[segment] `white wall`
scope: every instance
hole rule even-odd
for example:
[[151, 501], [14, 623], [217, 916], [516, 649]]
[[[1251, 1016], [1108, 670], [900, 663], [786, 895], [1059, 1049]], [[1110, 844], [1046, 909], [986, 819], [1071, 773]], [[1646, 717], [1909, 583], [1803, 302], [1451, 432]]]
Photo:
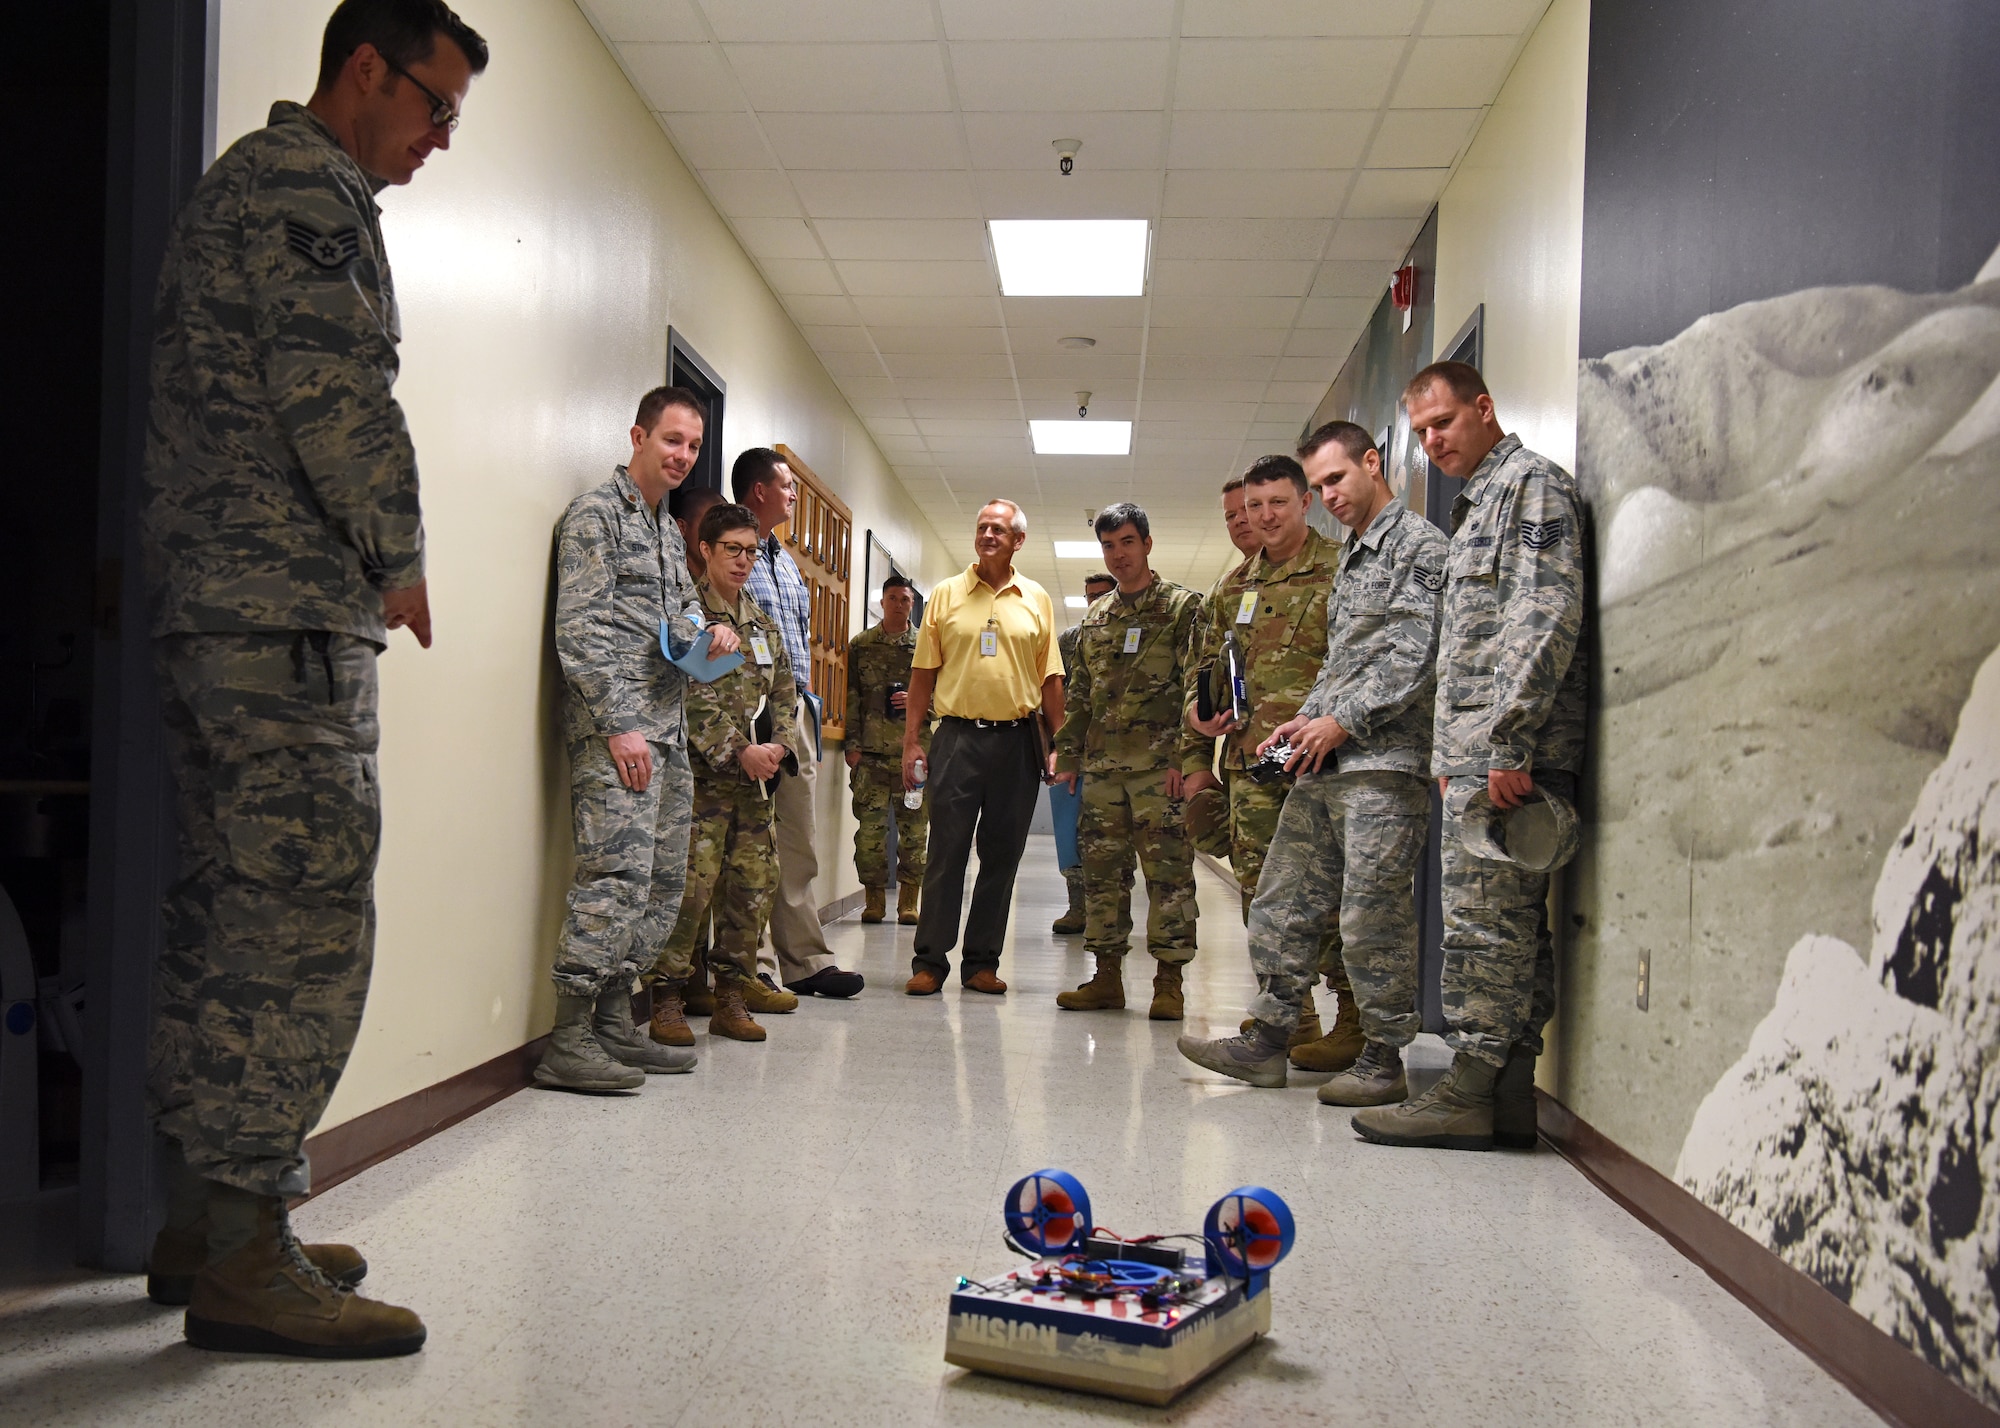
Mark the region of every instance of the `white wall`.
[[1588, 0], [1555, 0], [1535, 30], [1439, 202], [1435, 340], [1441, 350], [1480, 303], [1485, 303], [1484, 373], [1503, 424], [1527, 444], [1570, 470], [1574, 466], [1589, 15]]
[[[857, 543], [871, 526], [929, 580], [956, 565], [577, 9], [565, 0], [484, 0], [465, 11], [493, 45], [492, 67], [474, 84], [461, 131], [408, 186], [380, 198], [403, 318], [401, 398], [413, 429], [423, 480], [436, 646], [426, 653], [400, 635], [382, 661], [384, 834], [375, 976], [359, 1044], [322, 1126], [334, 1125], [517, 1047], [547, 1029], [553, 999], [546, 976], [571, 865], [566, 772], [553, 721], [556, 680], [548, 630], [552, 525], [567, 502], [622, 461], [637, 396], [665, 378], [667, 325], [678, 328], [729, 384], [724, 462], [747, 445], [790, 444], [853, 508]], [[271, 101], [310, 94], [328, 1], [227, 0], [222, 8], [217, 147], [262, 124]], [[844, 767], [833, 757], [823, 766], [820, 901], [853, 890]], [[969, 548], [969, 533], [948, 532], [955, 552]]]

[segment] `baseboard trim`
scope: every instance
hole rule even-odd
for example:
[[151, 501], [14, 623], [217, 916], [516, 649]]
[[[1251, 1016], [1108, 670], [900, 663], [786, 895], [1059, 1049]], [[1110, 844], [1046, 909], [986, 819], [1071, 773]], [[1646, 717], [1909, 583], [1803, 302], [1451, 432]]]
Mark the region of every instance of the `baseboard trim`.
[[819, 907], [819, 919], [822, 925], [827, 925], [840, 919], [863, 906], [865, 899], [865, 890], [858, 890]]
[[1811, 1358], [1885, 1420], [1902, 1428], [1949, 1424], [1962, 1428], [2000, 1428], [2000, 1417], [1954, 1381], [1670, 1179], [1636, 1158], [1539, 1089], [1539, 1131], [1550, 1144], [1610, 1197], [1651, 1228]]

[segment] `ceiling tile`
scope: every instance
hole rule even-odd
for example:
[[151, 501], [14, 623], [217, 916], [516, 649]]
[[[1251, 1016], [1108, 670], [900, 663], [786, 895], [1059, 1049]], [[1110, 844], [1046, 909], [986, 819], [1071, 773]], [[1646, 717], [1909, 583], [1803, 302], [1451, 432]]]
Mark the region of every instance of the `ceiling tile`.
[[909, 412], [920, 420], [927, 418], [954, 419], [985, 419], [997, 421], [1008, 418], [1017, 418], [1020, 408], [1018, 402], [1011, 399], [978, 401], [958, 399], [954, 400], [912, 400], [907, 401]]
[[983, 226], [971, 220], [846, 220], [824, 219], [815, 223], [821, 238], [833, 259], [940, 260], [986, 261], [986, 240]]
[[677, 150], [690, 167], [698, 170], [719, 169], [772, 169], [774, 162], [754, 121], [745, 113], [662, 113], [659, 117], [666, 127]]
[[1137, 353], [1077, 352], [1058, 350], [1037, 350], [1032, 352], [1017, 351], [1012, 359], [1014, 370], [1023, 381], [1059, 380], [1095, 390], [1108, 388], [1109, 382], [1135, 382], [1140, 372], [1140, 359]]
[[1078, 298], [1050, 297], [1046, 298], [1002, 298], [1002, 303], [1008, 328], [1021, 330], [1063, 327], [1066, 334], [1096, 336], [1100, 326], [1137, 328], [1145, 319], [1146, 298]]
[[1349, 218], [1340, 221], [1326, 253], [1330, 260], [1402, 259], [1421, 224], [1417, 218], [1370, 219]]
[[1370, 168], [1450, 167], [1471, 135], [1481, 110], [1459, 108], [1424, 110], [1393, 110], [1384, 115], [1367, 158]]
[[[1063, 326], [1059, 320], [1043, 321], [1041, 317], [1025, 318], [1016, 315], [1033, 299], [1003, 299], [1003, 309], [1008, 315], [1008, 335], [1017, 358], [1042, 353], [1089, 356], [1118, 355], [1138, 355], [1144, 330], [1135, 325], [1111, 325], [1109, 321], [1100, 322], [1084, 314], [1075, 325]], [[1069, 354], [1058, 345], [1061, 338], [1073, 335], [1091, 337], [1095, 346], [1080, 353]]]
[[951, 169], [963, 166], [964, 158], [950, 113], [905, 113], [883, 114], [772, 112], [759, 115], [781, 164], [791, 170]]
[[1005, 377], [998, 380], [939, 378], [898, 378], [897, 389], [911, 403], [927, 400], [1016, 403], [1019, 395], [1011, 378]]
[[758, 264], [777, 293], [819, 296], [839, 294], [841, 289], [832, 266], [822, 259], [801, 260], [793, 259], [760, 259]]
[[1216, 218], [1170, 218], [1163, 221], [1154, 244], [1155, 259], [1300, 259], [1318, 262], [1333, 226], [1325, 221]]
[[1226, 298], [1161, 296], [1153, 300], [1151, 319], [1156, 336], [1161, 329], [1193, 327], [1250, 327], [1283, 329], [1290, 326], [1299, 308], [1298, 300], [1289, 298]]
[[916, 425], [927, 437], [942, 438], [967, 437], [1000, 440], [1025, 440], [1027, 434], [1011, 415], [1005, 420], [973, 420], [961, 418], [921, 418]]
[[1181, 43], [1174, 93], [1175, 110], [1376, 110], [1382, 103], [1405, 41], [1401, 39], [1186, 39]]
[[881, 172], [801, 171], [792, 177], [807, 213], [816, 218], [925, 218], [978, 217], [981, 211], [968, 177], [961, 170]]
[[1534, 28], [1548, 7], [1550, 0], [1434, 0], [1424, 28], [1425, 35], [1520, 35]]
[[934, 297], [891, 296], [868, 296], [854, 301], [866, 324], [902, 327], [942, 326], [987, 327], [1000, 325], [999, 301], [994, 297], [950, 296]]
[[1254, 218], [1330, 218], [1337, 215], [1351, 175], [1348, 170], [1173, 169], [1167, 173], [1163, 213], [1175, 217]]
[[1148, 387], [1155, 379], [1182, 380], [1266, 381], [1270, 376], [1274, 359], [1267, 355], [1226, 355], [1215, 350], [1214, 346], [1205, 346], [1201, 351], [1192, 353], [1149, 352], [1145, 364]]
[[1267, 112], [1217, 111], [1175, 114], [1169, 145], [1169, 166], [1176, 168], [1245, 168], [1282, 169], [1349, 168], [1358, 163], [1375, 115], [1361, 112]]
[[1044, 0], [1011, 0], [1005, 5], [986, 0], [939, 0], [947, 36], [954, 41], [1164, 37], [1173, 33], [1173, 0]]
[[1313, 284], [1310, 296], [1314, 298], [1339, 297], [1346, 298], [1365, 297], [1378, 302], [1394, 266], [1393, 259], [1377, 260], [1335, 260], [1323, 264]]
[[936, 44], [862, 44], [729, 44], [724, 48], [752, 103], [759, 111], [876, 112], [942, 111], [952, 108], [942, 61]]
[[656, 111], [728, 111], [741, 109], [744, 97], [719, 48], [708, 44], [635, 43], [619, 45], [619, 53], [648, 107]]
[[1422, 7], [1419, 0], [1186, 0], [1181, 29], [1183, 36], [1288, 36], [1407, 35], [1413, 28]]
[[1052, 164], [1046, 171], [1014, 170], [978, 172], [974, 177], [987, 215], [996, 218], [1149, 218], [1156, 210], [1160, 181], [1158, 171], [1128, 170], [1081, 171], [1063, 178]]
[[1399, 218], [1424, 216], [1437, 200], [1450, 173], [1447, 168], [1407, 169], [1377, 169], [1364, 169], [1357, 177], [1343, 216], [1350, 218]]
[[963, 116], [973, 165], [977, 168], [1043, 170], [1057, 174], [1058, 156], [1053, 146], [1056, 139], [1081, 140], [1073, 182], [1098, 170], [1158, 169], [1162, 160], [1166, 118], [1161, 111], [1103, 111], [1096, 112], [974, 111]]
[[1322, 355], [1307, 356], [1289, 355], [1279, 359], [1275, 371], [1269, 375], [1274, 382], [1300, 381], [1315, 382], [1322, 388], [1326, 387], [1339, 372], [1339, 364], [1333, 357]]
[[811, 5], [792, 0], [700, 0], [717, 38], [728, 41], [920, 41], [936, 39], [929, 0], [842, 0], [836, 5]]
[[[1273, 358], [1281, 351], [1286, 331], [1285, 327], [1238, 327], [1203, 326], [1155, 328], [1151, 333], [1147, 353], [1149, 365], [1157, 356], [1176, 355]], [[1295, 309], [1298, 303], [1290, 302], [1287, 307]]]
[[1149, 380], [1144, 388], [1148, 406], [1157, 410], [1156, 404], [1165, 404], [1175, 409], [1198, 404], [1211, 405], [1218, 402], [1256, 402], [1262, 398], [1266, 384], [1262, 379], [1249, 381], [1205, 380]]
[[917, 435], [917, 427], [914, 421], [905, 419], [901, 420], [875, 419], [866, 424], [871, 433], [881, 436], [902, 435], [913, 436]]
[[868, 329], [877, 348], [885, 354], [959, 353], [1004, 354], [1007, 350], [1007, 331], [997, 326], [933, 327], [883, 327]]
[[1160, 110], [1165, 103], [1169, 48], [1166, 40], [1058, 40], [1054, 41], [953, 43], [950, 47], [960, 103], [967, 110]]
[[706, 38], [704, 26], [689, 0], [587, 0], [583, 7], [595, 18], [605, 35], [615, 43], [631, 41], [700, 41]]
[[815, 326], [802, 327], [803, 336], [818, 354], [866, 352], [872, 353], [875, 349], [867, 329], [859, 326]]
[[[1294, 331], [1288, 339], [1284, 348], [1287, 358], [1302, 357], [1321, 359], [1344, 357], [1353, 345], [1353, 334], [1361, 323], [1340, 326], [1302, 327]], [[1360, 302], [1364, 300], [1332, 300]]]
[[1310, 261], [1157, 260], [1152, 267], [1155, 290], [1164, 296], [1184, 295], [1229, 297], [1292, 296], [1303, 297], [1312, 283], [1316, 264]]
[[1244, 432], [1243, 424], [1232, 422], [1187, 422], [1150, 414], [1139, 421], [1135, 429], [1137, 435], [1146, 439], [1160, 441], [1240, 441]]
[[1392, 103], [1398, 108], [1433, 109], [1479, 107], [1490, 103], [1497, 93], [1520, 45], [1517, 37], [1511, 35], [1420, 39], [1397, 87]]
[[745, 170], [712, 168], [699, 171], [699, 176], [721, 212], [731, 218], [798, 216], [801, 211], [789, 180], [782, 172], [774, 169], [753, 169]]
[[734, 218], [731, 224], [745, 248], [758, 259], [819, 259], [824, 256], [812, 232], [802, 220], [794, 218]]
[[856, 296], [972, 296], [997, 290], [991, 268], [984, 261], [972, 262], [873, 261], [875, 260], [840, 260], [836, 266], [849, 292]]
[[1377, 268], [1378, 278], [1366, 292], [1358, 296], [1312, 296], [1301, 307], [1298, 323], [1299, 328], [1329, 328], [1350, 330], [1365, 326], [1387, 295], [1387, 275]]
[[840, 380], [855, 376], [876, 377], [883, 375], [883, 363], [872, 352], [860, 351], [834, 351], [821, 349], [817, 354], [830, 375]]
[[1326, 394], [1334, 373], [1329, 373], [1324, 377], [1302, 381], [1272, 381], [1264, 394], [1266, 403], [1295, 402], [1304, 404], [1308, 413]]
[[843, 296], [834, 297], [799, 294], [780, 294], [781, 301], [801, 327], [858, 325], [861, 319], [851, 300]]

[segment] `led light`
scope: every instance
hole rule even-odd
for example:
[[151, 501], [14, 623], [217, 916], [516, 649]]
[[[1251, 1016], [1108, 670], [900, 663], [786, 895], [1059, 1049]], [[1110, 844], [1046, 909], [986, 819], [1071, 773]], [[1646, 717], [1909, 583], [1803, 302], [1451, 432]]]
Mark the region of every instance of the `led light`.
[[1064, 601], [1066, 608], [1078, 610], [1087, 609], [1091, 603], [1086, 596], [1074, 595], [1067, 595]]
[[1037, 455], [1129, 455], [1131, 448], [1131, 422], [1104, 420], [1030, 420], [1033, 449]]
[[1149, 225], [1145, 219], [1108, 220], [991, 220], [989, 225], [1003, 296], [1138, 296], [1144, 293]]
[[1058, 559], [1082, 559], [1099, 560], [1102, 556], [1101, 543], [1094, 541], [1073, 541], [1057, 540], [1052, 543]]

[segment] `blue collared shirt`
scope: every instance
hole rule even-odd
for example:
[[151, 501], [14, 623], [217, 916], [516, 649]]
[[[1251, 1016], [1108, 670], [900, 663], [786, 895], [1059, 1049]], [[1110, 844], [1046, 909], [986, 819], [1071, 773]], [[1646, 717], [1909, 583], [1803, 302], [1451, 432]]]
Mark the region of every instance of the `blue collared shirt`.
[[774, 534], [763, 539], [745, 587], [755, 601], [777, 624], [800, 692], [811, 691], [810, 624], [810, 592], [798, 565]]

